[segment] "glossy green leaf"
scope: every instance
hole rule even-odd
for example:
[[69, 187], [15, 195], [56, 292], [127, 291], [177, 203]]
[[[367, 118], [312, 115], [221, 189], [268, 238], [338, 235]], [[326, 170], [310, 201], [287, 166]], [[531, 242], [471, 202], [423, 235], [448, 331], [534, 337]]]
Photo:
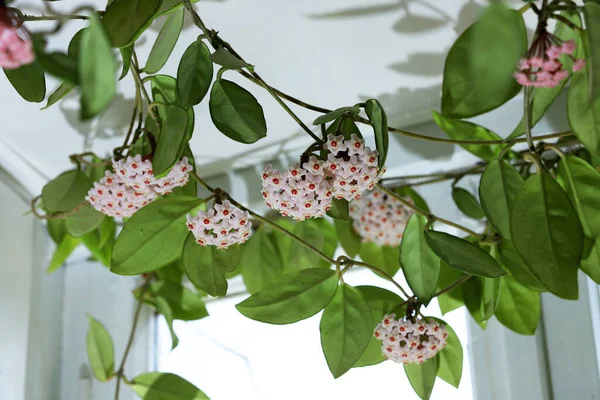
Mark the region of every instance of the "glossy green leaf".
[[156, 306], [159, 313], [164, 316], [164, 317], [169, 329], [172, 341], [172, 345], [171, 350], [173, 350], [179, 343], [179, 339], [174, 330], [173, 325], [173, 313], [169, 304], [164, 298], [160, 297], [156, 297], [155, 300]]
[[[116, 80], [115, 73], [117, 66], [106, 31], [97, 15], [93, 12], [90, 16], [89, 27], [83, 31], [79, 46], [79, 74], [81, 98], [81, 120], [89, 119], [94, 117], [104, 110], [111, 102], [116, 92]], [[121, 2], [129, 0], [117, 0]], [[106, 22], [106, 16], [103, 21]]]
[[[495, 133], [479, 125], [469, 122], [445, 117], [435, 111], [432, 111], [433, 116], [436, 123], [450, 138], [458, 140], [500, 140], [503, 139]], [[466, 145], [459, 145], [467, 151], [484, 160], [489, 161], [498, 157], [504, 146], [500, 144], [496, 145], [474, 145], [470, 144]]]
[[155, 270], [172, 262], [181, 256], [183, 245], [189, 231], [185, 222], [187, 213], [193, 213], [202, 203], [201, 199], [179, 196], [162, 198], [138, 210], [126, 223], [115, 244], [111, 266], [111, 271], [121, 275], [135, 275]]
[[499, 300], [495, 314], [498, 321], [510, 329], [520, 334], [529, 335], [534, 335], [539, 322], [541, 309], [540, 304], [540, 294], [527, 288], [509, 276], [505, 276], [500, 279], [500, 293]]
[[91, 253], [94, 258], [105, 266], [109, 267], [115, 240], [116, 230], [116, 225], [113, 219], [108, 217], [103, 219], [100, 225], [97, 229], [82, 235], [81, 240]]
[[258, 229], [242, 247], [242, 253], [240, 261], [240, 267], [242, 276], [246, 287], [250, 294], [254, 294], [270, 283], [275, 281], [283, 274], [284, 268], [280, 258], [280, 254], [276, 246], [274, 234], [269, 232], [269, 230], [262, 227]]
[[29, 102], [33, 102], [38, 103], [44, 101], [46, 90], [46, 86], [44, 70], [38, 61], [31, 64], [24, 65], [16, 69], [4, 69], [4, 72], [7, 78], [15, 89], [23, 99]]
[[341, 199], [334, 198], [332, 201], [332, 206], [327, 212], [328, 216], [334, 219], [339, 219], [345, 221], [349, 221], [349, 212], [348, 201]]
[[284, 275], [279, 279], [266, 286], [259, 291], [236, 306], [239, 312], [251, 319], [272, 324], [290, 324], [311, 317], [323, 309], [331, 300], [337, 288], [338, 280], [336, 273], [331, 270], [315, 268], [291, 273]]
[[108, 34], [113, 47], [123, 47], [131, 44], [137, 40], [140, 36], [150, 25], [153, 21], [156, 15], [160, 12], [163, 0], [113, 0], [107, 8], [103, 18], [104, 25]]
[[[331, 258], [333, 258], [337, 245], [337, 241], [336, 232], [334, 226], [325, 219], [308, 219], [294, 225], [292, 232], [297, 236], [303, 240], [324, 253]], [[328, 268], [330, 264], [312, 251], [295, 243], [289, 247], [284, 257], [290, 260], [289, 267], [294, 270], [318, 267]]]
[[[151, 299], [158, 297], [164, 298], [167, 302], [172, 311], [173, 318], [186, 321], [194, 320], [198, 320], [208, 316], [204, 301], [199, 295], [182, 286], [180, 283], [168, 281], [164, 282], [155, 282], [150, 285]], [[155, 304], [152, 300], [151, 304]]]
[[[151, 84], [153, 101], [168, 104], [181, 106], [185, 108], [179, 99], [177, 93], [177, 80], [171, 76], [165, 75], [156, 75], [152, 77]], [[188, 139], [192, 137], [195, 121], [195, 116], [193, 108], [189, 107], [187, 110], [188, 114], [187, 137]], [[166, 116], [166, 109], [163, 107], [159, 107], [158, 110], [159, 115], [163, 120]], [[146, 122], [146, 127], [148, 130], [148, 122], [153, 121], [149, 117]]]
[[42, 200], [44, 208], [50, 212], [65, 212], [70, 211], [83, 202], [91, 185], [86, 175], [81, 170], [72, 170], [63, 173], [56, 178], [47, 183], [42, 190]]
[[595, 239], [589, 239], [585, 241], [584, 255], [581, 261], [580, 268], [585, 273], [593, 280], [600, 285], [600, 238]]
[[184, 269], [190, 280], [196, 287], [204, 291], [212, 296], [224, 296], [227, 292], [228, 285], [225, 274], [234, 270], [237, 266], [240, 258], [241, 250], [240, 246], [233, 246], [225, 250], [219, 249], [214, 246], [202, 246], [197, 243], [193, 235], [189, 234], [185, 243], [182, 256]]
[[493, 160], [487, 166], [481, 177], [479, 189], [479, 195], [482, 208], [487, 218], [494, 228], [505, 238], [510, 239], [510, 212], [515, 198], [522, 188], [524, 183], [522, 178], [512, 165], [505, 161]]
[[399, 246], [395, 247], [385, 246], [381, 247], [374, 243], [370, 242], [362, 242], [360, 246], [359, 255], [363, 261], [383, 270], [391, 276], [394, 276], [400, 268], [399, 255]]
[[441, 324], [445, 325], [448, 334], [446, 346], [437, 354], [438, 367], [437, 376], [458, 389], [461, 380], [463, 367], [463, 349], [460, 341], [454, 330], [446, 323], [440, 319], [434, 318]]
[[557, 179], [568, 195], [578, 214], [581, 222], [584, 234], [589, 237], [600, 237], [600, 197], [597, 192], [600, 188], [600, 173], [586, 162], [580, 158], [572, 155], [566, 155], [559, 164], [557, 172]]
[[88, 204], [76, 213], [66, 218], [66, 231], [72, 236], [79, 237], [97, 228], [102, 222], [105, 216], [104, 214], [98, 211], [90, 205]]
[[67, 232], [66, 231], [66, 225], [64, 219], [48, 219], [47, 222], [47, 229], [50, 236], [54, 243], [59, 244], [62, 240]]
[[402, 242], [400, 248], [400, 262], [408, 284], [413, 292], [423, 304], [427, 305], [436, 292], [440, 269], [440, 260], [434, 251], [429, 247], [424, 236], [424, 231], [427, 224], [427, 218], [416, 214], [410, 217], [403, 234]]
[[262, 107], [257, 101], [251, 93], [233, 82], [222, 79], [214, 83], [211, 90], [209, 105], [211, 117], [214, 124], [218, 130], [231, 139], [246, 144], [253, 143], [267, 135], [267, 127]]
[[115, 370], [113, 341], [109, 333], [101, 323], [88, 315], [89, 325], [86, 339], [88, 358], [92, 371], [97, 380], [104, 382], [114, 375]]
[[149, 55], [144, 70], [147, 74], [154, 74], [157, 72], [164, 66], [172, 52], [176, 44], [183, 26], [184, 18], [184, 9], [180, 8], [171, 14], [167, 19], [162, 27]]
[[510, 10], [500, 3], [494, 3], [488, 7], [481, 20], [470, 27], [455, 41], [449, 52], [445, 62], [442, 92], [442, 114], [449, 118], [469, 118], [486, 112], [496, 108], [508, 101], [521, 90], [513, 76], [519, 59], [525, 55], [527, 48], [527, 38], [525, 26], [522, 16], [516, 10]]
[[346, 139], [351, 139], [352, 134], [356, 134], [360, 138], [362, 138], [362, 135], [358, 127], [351, 117], [344, 115], [330, 124], [326, 130], [326, 134], [342, 135]]
[[483, 318], [487, 320], [493, 316], [495, 312], [499, 300], [500, 280], [497, 278], [481, 278], [482, 300], [482, 310]]
[[253, 71], [253, 66], [241, 60], [223, 47], [219, 47], [209, 56], [212, 62], [226, 68], [226, 69], [237, 70], [244, 68], [248, 68], [249, 70]]
[[334, 378], [340, 377], [352, 367], [359, 359], [367, 347], [373, 333], [371, 325], [373, 318], [370, 308], [359, 290], [343, 283], [337, 290], [330, 303], [326, 306], [321, 318], [320, 327], [321, 343], [328, 366]]
[[366, 101], [365, 111], [371, 124], [373, 127], [376, 146], [378, 153], [378, 164], [379, 168], [383, 168], [386, 162], [389, 144], [388, 126], [386, 114], [381, 104], [377, 100], [371, 99]]
[[188, 106], [192, 106], [200, 103], [207, 93], [211, 83], [213, 74], [213, 66], [210, 57], [210, 51], [207, 46], [202, 40], [198, 39], [187, 48], [179, 64], [177, 75], [177, 93], [183, 105]]
[[567, 195], [551, 177], [545, 174], [540, 174], [529, 177], [522, 190], [515, 199], [511, 213], [511, 236], [515, 247], [520, 256], [531, 269], [531, 271], [548, 290], [560, 297], [568, 299], [576, 299], [578, 295], [577, 272], [583, 249], [583, 231], [576, 212]]
[[131, 67], [132, 59], [133, 55], [134, 45], [132, 44], [127, 46], [119, 48], [122, 57], [122, 61], [123, 61], [121, 73], [118, 80], [122, 80], [128, 73]]
[[319, 125], [333, 121], [337, 119], [343, 115], [349, 114], [350, 115], [358, 115], [361, 109], [355, 106], [353, 107], [342, 107], [320, 116], [313, 121], [313, 125]]
[[473, 219], [481, 219], [485, 217], [483, 211], [476, 198], [471, 193], [466, 190], [462, 188], [456, 187], [452, 187], [452, 197], [455, 203], [461, 212]]
[[[369, 306], [373, 317], [373, 321], [371, 327], [371, 332], [373, 333], [376, 326], [383, 318], [383, 316], [390, 313], [396, 309], [404, 301], [398, 295], [383, 288], [372, 286], [358, 286], [356, 288], [362, 295]], [[381, 351], [382, 342], [372, 334], [369, 343], [359, 360], [355, 363], [353, 367], [359, 367], [375, 365], [380, 363], [386, 360]], [[397, 319], [401, 315], [396, 315]]]
[[472, 244], [467, 241], [443, 232], [431, 231], [426, 231], [424, 234], [426, 241], [436, 254], [450, 266], [454, 268], [469, 274], [487, 277], [496, 277], [504, 275], [505, 273], [495, 260], [486, 252], [477, 246]]
[[438, 359], [434, 357], [421, 364], [405, 364], [404, 369], [408, 379], [412, 387], [416, 393], [421, 399], [426, 400], [430, 399], [433, 389], [438, 370]]
[[[164, 15], [179, 9], [183, 7], [183, 5], [182, 0], [164, 0], [159, 15]], [[190, 0], [191, 4], [196, 2], [200, 0]]]
[[465, 304], [469, 312], [475, 321], [482, 329], [486, 328], [488, 320], [484, 317], [482, 303], [482, 288], [481, 279], [477, 277], [472, 277], [461, 285]]
[[51, 259], [49, 266], [46, 272], [50, 273], [56, 270], [63, 265], [68, 258], [79, 244], [80, 244], [81, 240], [80, 238], [76, 238], [66, 234], [56, 248]]
[[194, 385], [177, 375], [171, 373], [149, 372], [136, 376], [131, 383], [130, 386], [136, 394], [145, 400], [209, 400], [209, 397]]
[[71, 57], [65, 53], [59, 52], [46, 52], [45, 45], [45, 40], [38, 33], [31, 36], [37, 62], [42, 66], [45, 72], [62, 80], [77, 84], [79, 79], [77, 69], [77, 61], [75, 57]]
[[[461, 286], [457, 286], [452, 289], [436, 297], [438, 301], [442, 315], [454, 310], [464, 305], [464, 300]], [[438, 291], [442, 290], [452, 285], [464, 276], [464, 274], [456, 269], [452, 268], [442, 261], [440, 264], [440, 270], [438, 284]]]
[[165, 175], [168, 171], [181, 157], [188, 139], [187, 135], [188, 131], [188, 113], [184, 108], [174, 105], [170, 105], [166, 107], [166, 113], [161, 125], [161, 133], [158, 139], [156, 148], [152, 162], [154, 175], [159, 177]]
[[500, 243], [499, 248], [500, 259], [502, 263], [509, 271], [512, 276], [519, 282], [532, 290], [539, 291], [547, 291], [545, 287], [533, 273], [531, 269], [520, 256], [510, 241], [505, 239]]
[[337, 219], [334, 220], [334, 224], [340, 244], [344, 250], [345, 253], [350, 257], [354, 257], [358, 253], [361, 246], [361, 239], [352, 226], [352, 221], [345, 221]]
[[41, 110], [47, 109], [59, 101], [71, 92], [72, 89], [75, 88], [75, 84], [68, 82], [62, 82], [56, 90], [48, 97], [48, 101], [45, 107], [41, 108]]
[[[569, 79], [564, 79], [557, 85], [551, 88], [534, 88], [530, 97], [532, 105], [531, 108], [531, 127], [535, 126], [544, 115], [562, 91]], [[579, 36], [576, 31], [557, 20], [555, 29], [553, 34], [558, 38], [563, 41], [573, 40], [578, 42]], [[576, 13], [561, 12], [561, 16], [565, 18], [577, 26], [581, 26], [581, 17]], [[519, 124], [508, 137], [507, 139], [512, 139], [525, 134], [525, 124], [523, 118]], [[573, 60], [567, 55], [559, 57], [564, 70], [571, 71]]]
[[586, 25], [586, 29], [587, 41], [589, 45], [588, 49], [588, 54], [586, 54], [587, 71], [588, 75], [588, 81], [590, 85], [590, 96], [587, 100], [598, 100], [600, 93], [600, 4], [590, 1], [586, 1], [584, 7], [583, 14]]

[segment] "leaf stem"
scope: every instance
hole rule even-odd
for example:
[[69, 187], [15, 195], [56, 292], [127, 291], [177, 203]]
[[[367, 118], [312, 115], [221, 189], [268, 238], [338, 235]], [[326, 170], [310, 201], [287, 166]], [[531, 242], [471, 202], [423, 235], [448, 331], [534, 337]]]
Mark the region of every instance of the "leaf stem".
[[347, 262], [348, 263], [355, 266], [361, 266], [379, 274], [396, 286], [402, 293], [407, 299], [411, 297], [401, 285], [393, 279], [393, 277], [383, 270], [368, 263], [346, 258]]
[[442, 289], [434, 294], [432, 298], [438, 297], [439, 296], [451, 290], [465, 282], [473, 276], [473, 275], [466, 274], [453, 283], [446, 287], [446, 288]]
[[60, 212], [49, 214], [40, 214], [37, 209], [36, 206], [37, 201], [41, 198], [41, 194], [31, 200], [31, 211], [37, 218], [45, 220], [56, 219], [63, 219], [76, 213], [89, 204], [87, 200], [85, 200], [79, 204], [71, 210], [64, 212]]
[[529, 148], [532, 153], [535, 153], [535, 144], [534, 146], [531, 130], [531, 103], [530, 99], [531, 91], [527, 86], [524, 90], [524, 119], [526, 138], [527, 143]]

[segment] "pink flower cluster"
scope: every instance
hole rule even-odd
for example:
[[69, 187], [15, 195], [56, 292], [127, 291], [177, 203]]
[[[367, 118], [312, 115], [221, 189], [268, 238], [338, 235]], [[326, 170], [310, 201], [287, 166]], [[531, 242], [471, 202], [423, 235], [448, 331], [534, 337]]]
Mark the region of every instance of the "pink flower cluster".
[[[573, 58], [572, 56], [576, 49], [576, 45], [574, 41], [570, 40], [563, 42], [561, 46], [555, 45], [548, 48], [545, 53], [545, 57], [534, 56], [520, 61], [518, 71], [514, 75], [517, 82], [523, 86], [544, 87], [554, 87], [569, 76], [569, 71], [564, 69], [559, 57], [564, 54]], [[572, 66], [572, 71], [575, 72], [583, 69], [585, 65], [585, 61], [581, 59], [576, 59]]]
[[188, 174], [191, 168], [186, 157], [176, 163], [165, 177], [157, 179], [152, 175], [152, 164], [149, 160], [142, 161], [141, 156], [137, 155], [133, 157], [129, 157], [125, 160], [113, 161], [116, 173], [106, 171], [103, 179], [94, 183], [94, 187], [88, 192], [86, 199], [95, 209], [109, 216], [122, 218], [132, 216], [137, 210], [151, 202], [161, 195], [170, 193], [176, 187], [185, 185], [189, 179]]
[[18, 34], [15, 28], [3, 22], [0, 22], [0, 67], [7, 69], [15, 69], [27, 64], [31, 63], [35, 60], [35, 56], [32, 47], [31, 41], [22, 39]]
[[200, 210], [196, 216], [187, 215], [187, 226], [196, 239], [197, 243], [203, 246], [209, 245], [216, 246], [221, 249], [225, 249], [232, 245], [246, 242], [250, 235], [251, 223], [249, 220], [249, 213], [238, 209], [227, 200], [219, 204], [215, 204], [213, 208], [205, 212]]
[[434, 320], [425, 321], [421, 319], [417, 319], [413, 321], [406, 319], [395, 320], [395, 314], [385, 315], [382, 321], [378, 324], [374, 332], [374, 336], [378, 339], [382, 341], [382, 353], [388, 359], [398, 363], [409, 364], [421, 364], [427, 360], [434, 357], [442, 349], [446, 346], [448, 334], [445, 326], [440, 324]]
[[380, 176], [380, 171], [377, 165], [377, 151], [372, 151], [358, 136], [353, 134], [349, 140], [343, 137], [330, 134], [323, 148], [329, 152], [326, 160], [321, 160], [312, 155], [303, 165], [295, 164], [285, 172], [274, 170], [271, 165], [267, 165], [262, 175], [263, 197], [268, 206], [278, 211], [284, 216], [289, 216], [297, 220], [322, 217], [331, 207], [332, 198], [351, 200], [359, 197], [365, 191], [373, 188]]
[[364, 242], [372, 242], [380, 246], [396, 246], [400, 245], [403, 233], [409, 218], [412, 213], [402, 203], [396, 199], [388, 196], [380, 190], [376, 189], [369, 194], [351, 202], [349, 209], [350, 215], [353, 220], [353, 228], [362, 238]]

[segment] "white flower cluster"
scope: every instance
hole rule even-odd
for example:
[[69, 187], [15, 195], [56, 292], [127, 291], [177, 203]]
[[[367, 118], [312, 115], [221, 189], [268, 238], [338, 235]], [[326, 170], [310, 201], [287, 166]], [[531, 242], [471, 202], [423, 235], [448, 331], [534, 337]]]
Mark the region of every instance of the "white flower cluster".
[[131, 216], [139, 209], [151, 202], [161, 195], [170, 193], [176, 187], [185, 185], [189, 181], [188, 173], [192, 169], [185, 157], [176, 163], [165, 177], [156, 180], [152, 173], [152, 164], [149, 160], [142, 161], [141, 156], [137, 155], [133, 157], [129, 157], [125, 160], [113, 161], [114, 173], [106, 170], [104, 178], [94, 183], [94, 187], [88, 192], [86, 199], [95, 209], [109, 216], [122, 218]]
[[278, 211], [284, 216], [289, 216], [300, 221], [305, 219], [322, 217], [331, 207], [332, 198], [351, 200], [359, 197], [366, 190], [372, 189], [378, 180], [380, 175], [377, 165], [377, 151], [373, 151], [354, 133], [348, 141], [341, 135], [337, 136], [329, 134], [323, 148], [329, 152], [327, 160], [323, 161], [313, 156], [301, 165], [295, 164], [285, 172], [274, 170], [271, 165], [267, 165], [262, 175], [263, 197], [268, 206]]
[[385, 357], [395, 362], [405, 364], [416, 363], [420, 364], [433, 357], [442, 349], [446, 346], [448, 334], [445, 326], [440, 324], [434, 320], [425, 321], [417, 318], [415, 322], [405, 319], [395, 320], [395, 314], [385, 315], [382, 321], [378, 324], [374, 332], [374, 336], [378, 339], [382, 341], [382, 352]]
[[249, 220], [249, 213], [242, 210], [231, 204], [227, 199], [220, 204], [215, 203], [214, 207], [207, 211], [200, 210], [196, 216], [187, 215], [187, 226], [196, 239], [197, 243], [203, 246], [210, 245], [216, 246], [221, 249], [225, 249], [232, 245], [246, 242], [250, 235], [251, 223]]
[[396, 246], [400, 245], [403, 233], [409, 218], [412, 213], [401, 202], [394, 198], [387, 195], [377, 188], [368, 194], [355, 200], [350, 203], [349, 211], [353, 221], [353, 229], [362, 237], [363, 241], [372, 242], [380, 246]]

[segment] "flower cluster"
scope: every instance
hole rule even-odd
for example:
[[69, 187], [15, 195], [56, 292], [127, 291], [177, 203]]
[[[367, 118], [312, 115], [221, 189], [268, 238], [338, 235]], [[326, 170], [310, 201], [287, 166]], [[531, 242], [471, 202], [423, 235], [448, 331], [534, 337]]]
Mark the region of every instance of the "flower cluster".
[[403, 233], [411, 213], [401, 202], [394, 198], [387, 195], [380, 190], [376, 189], [369, 194], [351, 202], [349, 209], [350, 215], [353, 220], [353, 229], [362, 237], [363, 241], [372, 242], [380, 246], [396, 246], [400, 245]]
[[227, 200], [219, 204], [215, 203], [214, 207], [207, 211], [200, 210], [196, 216], [187, 215], [187, 226], [196, 239], [197, 243], [203, 246], [210, 245], [216, 246], [221, 249], [225, 249], [232, 245], [246, 242], [250, 235], [251, 222], [249, 220], [249, 213], [236, 207]]
[[408, 364], [415, 363], [421, 364], [427, 360], [434, 357], [442, 349], [446, 346], [448, 334], [444, 325], [440, 325], [437, 321], [433, 320], [426, 321], [421, 319], [416, 319], [414, 322], [408, 319], [403, 319], [395, 320], [395, 314], [385, 315], [382, 321], [378, 324], [374, 332], [374, 336], [378, 339], [382, 341], [382, 352], [386, 358], [398, 363]]
[[131, 216], [139, 209], [151, 202], [159, 196], [170, 193], [174, 188], [185, 185], [189, 181], [188, 172], [192, 169], [185, 157], [176, 163], [165, 177], [158, 179], [153, 176], [151, 162], [147, 160], [142, 161], [141, 156], [137, 155], [120, 161], [113, 160], [113, 167], [116, 172], [106, 171], [103, 179], [94, 183], [94, 187], [87, 193], [86, 200], [99, 211], [109, 216], [122, 218]]
[[337, 136], [329, 134], [323, 148], [329, 151], [324, 167], [330, 176], [333, 190], [333, 197], [340, 199], [344, 199], [349, 201], [360, 196], [365, 190], [371, 190], [377, 182], [379, 178], [378, 157], [378, 152], [372, 150], [366, 145], [364, 141], [354, 134], [351, 135], [351, 139], [347, 140], [341, 135]]
[[18, 34], [15, 28], [5, 22], [0, 22], [0, 67], [7, 69], [15, 69], [33, 62], [35, 58], [32, 47], [31, 41], [22, 39]]
[[381, 175], [377, 163], [377, 152], [370, 149], [357, 135], [353, 134], [350, 139], [346, 139], [341, 135], [337, 136], [329, 134], [323, 148], [329, 152], [325, 161], [311, 155], [308, 161], [294, 165], [285, 172], [274, 170], [271, 165], [267, 165], [262, 175], [263, 197], [268, 206], [278, 211], [284, 216], [289, 216], [300, 221], [305, 219], [322, 217], [331, 207], [332, 198], [350, 200], [358, 198], [364, 191], [372, 189]]
[[[518, 71], [514, 75], [517, 82], [523, 86], [544, 87], [554, 87], [569, 76], [569, 71], [564, 69], [562, 64], [559, 58], [564, 54], [572, 58], [576, 48], [575, 42], [571, 40], [563, 42], [561, 45], [553, 45], [548, 48], [543, 56], [534, 56], [520, 60]], [[585, 65], [585, 61], [581, 59], [576, 59], [572, 66], [572, 71], [575, 72], [583, 69]]]

